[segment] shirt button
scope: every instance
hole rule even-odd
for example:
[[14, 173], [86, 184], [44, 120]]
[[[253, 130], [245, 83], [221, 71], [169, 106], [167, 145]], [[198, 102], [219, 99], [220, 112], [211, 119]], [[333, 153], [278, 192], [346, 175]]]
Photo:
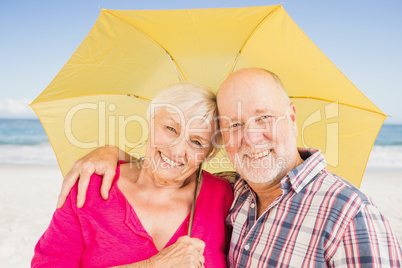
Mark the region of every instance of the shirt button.
[[248, 251], [250, 247], [248, 243], [247, 245], [244, 246], [246, 247], [244, 247], [246, 251]]
[[255, 208], [255, 204], [253, 202], [251, 205], [251, 208]]

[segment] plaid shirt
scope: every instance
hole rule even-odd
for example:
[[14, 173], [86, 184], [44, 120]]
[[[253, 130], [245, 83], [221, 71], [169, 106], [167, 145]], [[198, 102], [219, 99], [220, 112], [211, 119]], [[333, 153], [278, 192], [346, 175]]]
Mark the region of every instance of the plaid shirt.
[[265, 211], [260, 217], [256, 220], [256, 197], [254, 193], [243, 179], [237, 179], [234, 187], [235, 199], [226, 221], [233, 229], [228, 260], [230, 267], [349, 267], [401, 267], [402, 263], [401, 248], [388, 222], [369, 198], [352, 185], [327, 170], [324, 158], [320, 151], [306, 150], [299, 150], [300, 154], [305, 161], [299, 166], [289, 172], [281, 181], [281, 188], [283, 192]]

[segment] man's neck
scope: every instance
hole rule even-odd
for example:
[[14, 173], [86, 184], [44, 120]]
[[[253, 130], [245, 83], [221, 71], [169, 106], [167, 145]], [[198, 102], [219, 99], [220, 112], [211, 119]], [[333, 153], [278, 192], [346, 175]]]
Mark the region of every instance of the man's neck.
[[266, 209], [272, 204], [274, 200], [282, 194], [281, 185], [280, 179], [279, 181], [272, 182], [266, 183], [256, 183], [248, 182], [248, 184], [255, 193], [257, 198], [257, 218], [259, 218]]
[[287, 169], [283, 170], [283, 172], [278, 175], [275, 180], [265, 183], [253, 183], [246, 180], [248, 184], [255, 193], [257, 198], [257, 218], [259, 218], [262, 214], [274, 201], [278, 197], [282, 194], [281, 183], [282, 178], [286, 176], [287, 172], [293, 169], [302, 164], [304, 160], [300, 156], [298, 151], [295, 158], [292, 162]]

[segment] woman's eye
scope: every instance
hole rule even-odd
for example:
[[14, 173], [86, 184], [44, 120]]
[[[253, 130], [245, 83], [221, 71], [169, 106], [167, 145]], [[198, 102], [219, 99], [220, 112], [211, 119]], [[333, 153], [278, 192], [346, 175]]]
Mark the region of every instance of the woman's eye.
[[241, 126], [241, 124], [240, 123], [236, 123], [232, 125], [231, 124], [231, 128], [235, 128]]
[[193, 143], [200, 147], [203, 145], [199, 142], [200, 141], [195, 140], [194, 139]]

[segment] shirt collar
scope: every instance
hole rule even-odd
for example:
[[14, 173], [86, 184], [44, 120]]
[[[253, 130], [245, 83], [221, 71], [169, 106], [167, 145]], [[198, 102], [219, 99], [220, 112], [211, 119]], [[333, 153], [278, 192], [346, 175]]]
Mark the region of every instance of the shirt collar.
[[287, 192], [292, 188], [295, 192], [299, 192], [320, 172], [326, 167], [326, 163], [323, 155], [320, 150], [314, 149], [302, 149], [300, 148], [298, 149], [300, 156], [305, 161], [295, 168], [288, 172], [286, 176], [281, 180], [281, 189]]

